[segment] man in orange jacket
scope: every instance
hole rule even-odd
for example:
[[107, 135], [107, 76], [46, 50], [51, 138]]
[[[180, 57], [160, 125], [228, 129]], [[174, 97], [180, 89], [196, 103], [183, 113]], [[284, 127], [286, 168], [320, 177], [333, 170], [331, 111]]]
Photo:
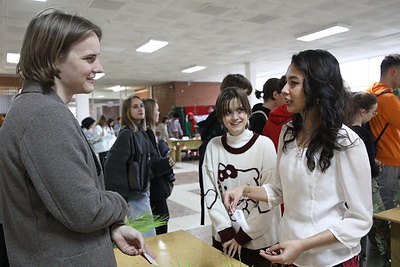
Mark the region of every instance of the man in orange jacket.
[[365, 92], [378, 96], [378, 102], [377, 115], [370, 120], [369, 124], [374, 137], [377, 138], [387, 123], [389, 123], [377, 145], [377, 153], [376, 158], [385, 165], [381, 174], [377, 178], [381, 186], [380, 193], [386, 209], [395, 208], [394, 197], [400, 190], [400, 103], [399, 99], [393, 92], [393, 87], [400, 87], [400, 54], [393, 54], [385, 57], [381, 64], [381, 75], [379, 83], [372, 84]]

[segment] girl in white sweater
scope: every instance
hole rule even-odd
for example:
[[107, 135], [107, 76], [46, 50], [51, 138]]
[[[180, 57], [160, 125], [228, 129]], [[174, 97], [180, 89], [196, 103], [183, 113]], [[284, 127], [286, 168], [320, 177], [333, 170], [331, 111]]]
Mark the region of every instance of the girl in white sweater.
[[212, 223], [213, 246], [223, 251], [230, 257], [234, 256], [249, 266], [269, 266], [270, 262], [259, 255], [259, 251], [277, 243], [277, 231], [280, 218], [280, 212], [279, 207], [269, 208], [266, 203], [256, 201], [242, 196], [237, 207], [243, 210], [244, 216], [249, 227], [243, 229], [224, 206], [222, 200], [222, 196], [224, 192], [242, 184], [257, 186], [271, 182], [271, 178], [275, 168], [276, 155], [273, 143], [269, 138], [254, 133], [248, 129], [248, 119], [251, 112], [251, 108], [247, 96], [243, 91], [236, 88], [225, 88], [220, 94], [216, 102], [217, 116], [227, 130], [227, 134], [213, 138], [207, 147], [203, 166], [205, 201]]

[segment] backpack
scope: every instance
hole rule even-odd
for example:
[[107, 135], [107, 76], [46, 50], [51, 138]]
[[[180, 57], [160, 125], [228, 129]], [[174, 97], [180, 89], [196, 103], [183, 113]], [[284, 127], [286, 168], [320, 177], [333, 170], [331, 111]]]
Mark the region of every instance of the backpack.
[[[374, 156], [376, 156], [377, 152], [377, 145], [384, 133], [389, 125], [389, 123], [387, 122], [382, 130], [374, 141]], [[365, 124], [364, 122], [362, 126], [370, 132], [373, 137], [373, 134], [370, 127], [369, 122], [366, 122]], [[386, 90], [382, 92], [379, 94], [375, 96], [378, 97], [383, 94], [387, 93], [391, 93], [390, 91]]]
[[[264, 115], [266, 121], [268, 120], [268, 116], [266, 114], [263, 110], [258, 110], [254, 112], [250, 115], [249, 120], [250, 125], [249, 126], [249, 130], [252, 130], [252, 126], [250, 122], [250, 120], [253, 116], [255, 114], [260, 114]], [[265, 124], [264, 125], [265, 127]]]

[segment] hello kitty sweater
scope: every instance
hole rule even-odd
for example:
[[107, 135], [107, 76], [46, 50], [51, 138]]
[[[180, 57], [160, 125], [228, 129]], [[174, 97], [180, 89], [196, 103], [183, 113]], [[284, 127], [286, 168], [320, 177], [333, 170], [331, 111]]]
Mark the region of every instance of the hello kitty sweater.
[[279, 207], [269, 208], [265, 202], [260, 202], [244, 197], [239, 201], [237, 208], [243, 210], [249, 228], [246, 232], [239, 226], [229, 214], [223, 205], [222, 196], [225, 191], [232, 189], [239, 185], [248, 184], [258, 186], [270, 183], [273, 175], [276, 161], [276, 153], [273, 143], [269, 138], [256, 134], [246, 129], [241, 135], [237, 136], [226, 135], [213, 138], [208, 145], [206, 150], [204, 162], [202, 169], [204, 177], [205, 204], [209, 213], [212, 224], [212, 235], [218, 241], [223, 243], [233, 238], [241, 245], [249, 249], [258, 249], [267, 247], [276, 243], [278, 226], [281, 217]]

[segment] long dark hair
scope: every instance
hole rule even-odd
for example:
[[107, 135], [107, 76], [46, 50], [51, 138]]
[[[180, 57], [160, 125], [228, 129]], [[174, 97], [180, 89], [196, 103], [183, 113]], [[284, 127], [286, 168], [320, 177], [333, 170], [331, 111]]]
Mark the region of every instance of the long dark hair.
[[[316, 117], [317, 128], [312, 132], [306, 153], [308, 169], [312, 171], [317, 167], [320, 171], [324, 172], [330, 167], [332, 158], [334, 154], [334, 150], [342, 150], [346, 148], [339, 144], [338, 140], [347, 136], [338, 136], [338, 133], [342, 126], [345, 105], [350, 95], [349, 91], [342, 78], [340, 71], [339, 64], [335, 57], [327, 51], [323, 50], [306, 50], [292, 56], [291, 63], [304, 74], [304, 80], [303, 85], [306, 98], [306, 104], [302, 113], [294, 114], [292, 124], [289, 125], [284, 135], [284, 142], [283, 151], [285, 152], [289, 143], [295, 141], [296, 136], [303, 127], [304, 120], [313, 110]], [[317, 152], [320, 156], [316, 157]]]

